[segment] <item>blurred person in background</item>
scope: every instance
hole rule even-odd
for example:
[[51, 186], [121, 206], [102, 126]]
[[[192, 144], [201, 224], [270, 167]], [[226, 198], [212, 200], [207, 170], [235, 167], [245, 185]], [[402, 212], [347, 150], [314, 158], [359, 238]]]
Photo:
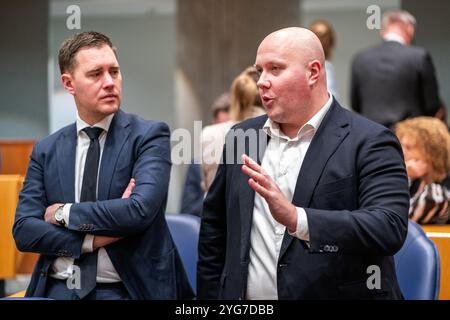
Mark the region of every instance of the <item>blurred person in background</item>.
[[[200, 161], [193, 161], [189, 165], [186, 174], [182, 195], [180, 213], [192, 214], [200, 217], [203, 204], [203, 200], [205, 192], [204, 182], [202, 177]], [[211, 108], [213, 119], [212, 125], [223, 123], [229, 121], [229, 115], [231, 100], [229, 92], [224, 92], [215, 99]]]
[[415, 35], [416, 20], [409, 12], [401, 10], [388, 11], [383, 15], [382, 28], [380, 34], [383, 39], [382, 43], [372, 48], [366, 50], [356, 55], [353, 60], [351, 74], [351, 97], [352, 109], [356, 112], [391, 129], [398, 122], [407, 118], [422, 116], [436, 116], [442, 105], [439, 98], [437, 81], [434, 66], [430, 55], [425, 49], [411, 45]]
[[229, 116], [231, 100], [229, 92], [224, 92], [218, 97], [216, 99], [213, 104], [212, 108], [213, 120], [213, 124], [216, 124], [226, 122], [229, 120]]
[[409, 215], [412, 220], [421, 224], [444, 224], [449, 222], [449, 215], [450, 183], [448, 176], [450, 169], [449, 161], [450, 143], [450, 137], [446, 125], [441, 121], [436, 118], [430, 117], [418, 117], [405, 120], [398, 123], [395, 127], [395, 131], [401, 143], [404, 153], [407, 172], [410, 183], [410, 196], [411, 194]]
[[335, 70], [333, 65], [331, 62], [332, 57], [336, 43], [336, 39], [335, 32], [331, 24], [324, 20], [316, 20], [308, 27], [319, 39], [322, 45], [324, 51], [325, 57], [325, 64], [327, 84], [328, 89], [330, 93], [338, 99], [339, 99], [339, 95], [337, 86], [337, 82], [335, 76]]
[[257, 70], [252, 66], [247, 68], [235, 78], [231, 86], [230, 95], [231, 99], [230, 114], [230, 120], [222, 123], [208, 126], [203, 129], [201, 141], [202, 151], [202, 162], [201, 166], [202, 172], [202, 179], [204, 183], [205, 192], [207, 192], [215, 176], [218, 165], [219, 164], [226, 135], [232, 126], [244, 120], [265, 114], [257, 87], [257, 83], [259, 76]]

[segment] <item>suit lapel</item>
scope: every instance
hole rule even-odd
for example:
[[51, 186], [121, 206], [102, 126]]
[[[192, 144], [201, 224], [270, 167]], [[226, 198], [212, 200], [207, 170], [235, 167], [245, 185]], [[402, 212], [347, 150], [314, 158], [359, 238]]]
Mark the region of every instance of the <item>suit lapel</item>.
[[[343, 109], [342, 109], [335, 100], [323, 120], [309, 147], [304, 159], [297, 181], [292, 201], [295, 206], [304, 208], [308, 208], [314, 191], [321, 176], [328, 160], [348, 134], [350, 130], [349, 126], [349, 122], [346, 118]], [[293, 239], [286, 231], [282, 244], [279, 257], [281, 258], [289, 245]]]
[[115, 115], [111, 123], [106, 139], [101, 161], [98, 184], [98, 200], [107, 200], [109, 195], [111, 183], [113, 177], [116, 164], [119, 158], [119, 154], [130, 133], [129, 124], [126, 114], [119, 110]]
[[[239, 204], [241, 223], [241, 261], [247, 261], [250, 247], [250, 233], [251, 229], [254, 205], [255, 192], [248, 184], [249, 177], [243, 173], [240, 173], [239, 186], [238, 184], [239, 196]], [[268, 117], [263, 117], [261, 123], [254, 127], [248, 130], [257, 130], [257, 157], [256, 161], [261, 165], [262, 160], [265, 150], [270, 139], [271, 138], [262, 132], [262, 128]], [[248, 156], [249, 153], [249, 142], [246, 138], [245, 145], [245, 151]], [[241, 160], [241, 155], [237, 155], [240, 162]], [[234, 149], [239, 151], [239, 148]]]
[[59, 138], [56, 148], [57, 158], [58, 171], [61, 189], [64, 197], [62, 201], [66, 203], [75, 203], [75, 169], [77, 134], [76, 129], [76, 125], [72, 123], [62, 134]]

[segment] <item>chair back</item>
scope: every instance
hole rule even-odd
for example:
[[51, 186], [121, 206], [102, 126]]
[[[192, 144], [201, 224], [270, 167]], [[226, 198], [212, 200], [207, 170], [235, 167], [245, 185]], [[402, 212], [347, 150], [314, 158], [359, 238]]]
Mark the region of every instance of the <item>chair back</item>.
[[198, 255], [198, 242], [200, 227], [200, 218], [196, 216], [188, 214], [166, 214], [166, 220], [173, 239], [180, 255], [191, 286], [196, 295], [196, 279]]
[[401, 290], [406, 300], [437, 300], [439, 293], [440, 271], [440, 263], [439, 254], [436, 246], [426, 235], [421, 226], [409, 219], [407, 237], [401, 249], [394, 256], [396, 268], [396, 273]]

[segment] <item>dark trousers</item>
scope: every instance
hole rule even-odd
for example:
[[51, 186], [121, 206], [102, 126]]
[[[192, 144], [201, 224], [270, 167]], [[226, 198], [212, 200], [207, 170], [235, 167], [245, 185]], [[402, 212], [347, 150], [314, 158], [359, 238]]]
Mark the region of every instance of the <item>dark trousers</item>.
[[[83, 300], [129, 300], [130, 298], [127, 291], [122, 282], [116, 283], [98, 283], [93, 291], [86, 296]], [[45, 297], [57, 300], [79, 300], [79, 299], [74, 290], [68, 288], [65, 280], [60, 280], [49, 277], [47, 278], [46, 293]]]

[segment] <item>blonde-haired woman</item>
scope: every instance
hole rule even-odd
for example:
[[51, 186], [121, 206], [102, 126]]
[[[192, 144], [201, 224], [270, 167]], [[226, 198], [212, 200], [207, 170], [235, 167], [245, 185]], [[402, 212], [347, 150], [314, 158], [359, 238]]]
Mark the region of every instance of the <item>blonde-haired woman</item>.
[[447, 128], [443, 122], [435, 118], [429, 117], [418, 117], [405, 120], [398, 123], [395, 127], [395, 131], [401, 143], [403, 149], [408, 177], [410, 181], [410, 192], [411, 196], [410, 205], [410, 218], [415, 221], [422, 224], [444, 224], [449, 222], [449, 218], [450, 210], [449, 206], [450, 194], [450, 185], [448, 177], [450, 169], [450, 136]]
[[247, 119], [262, 115], [265, 113], [261, 102], [257, 85], [258, 73], [254, 67], [248, 67], [240, 74], [233, 81], [230, 92], [231, 97], [230, 114], [230, 120], [224, 123], [216, 124], [205, 127], [202, 132], [201, 142], [202, 148], [202, 161], [201, 168], [204, 191], [207, 192], [214, 179], [221, 157], [223, 145], [225, 141], [225, 137], [230, 128], [237, 123]]

